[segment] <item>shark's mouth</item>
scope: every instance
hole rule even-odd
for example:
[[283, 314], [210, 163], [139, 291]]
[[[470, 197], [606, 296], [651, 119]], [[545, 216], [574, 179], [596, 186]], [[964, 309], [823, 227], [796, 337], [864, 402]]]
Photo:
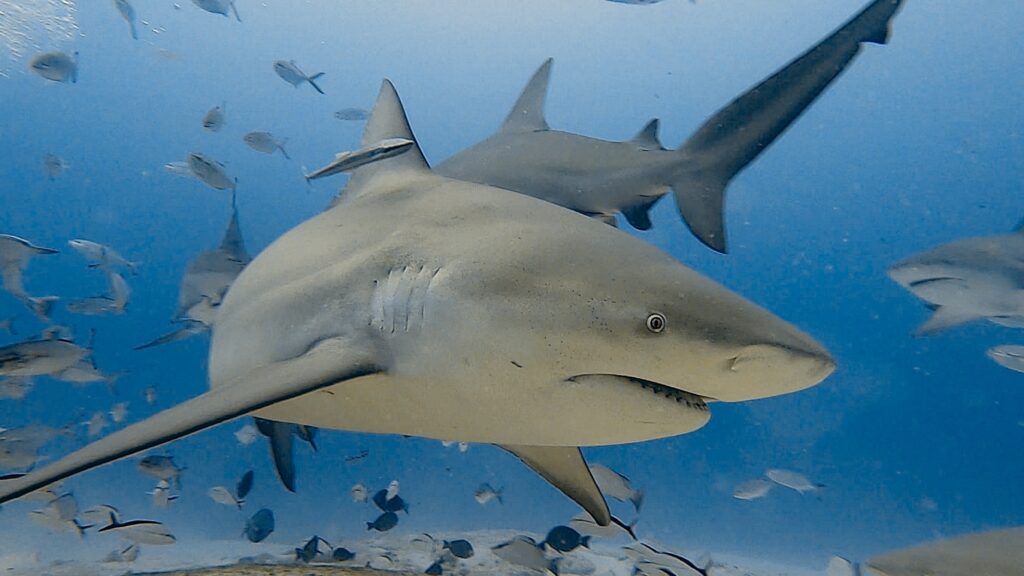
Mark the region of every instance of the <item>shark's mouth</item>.
[[709, 411], [705, 398], [682, 390], [643, 379], [627, 376], [611, 374], [587, 374], [575, 376], [569, 379], [574, 382], [583, 383], [592, 379], [613, 380], [631, 386], [637, 386], [654, 394], [684, 405], [688, 408], [704, 412]]

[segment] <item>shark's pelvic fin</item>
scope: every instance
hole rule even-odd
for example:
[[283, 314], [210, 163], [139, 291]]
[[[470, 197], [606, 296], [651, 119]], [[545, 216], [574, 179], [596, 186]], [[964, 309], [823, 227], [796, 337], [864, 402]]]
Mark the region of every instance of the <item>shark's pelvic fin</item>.
[[295, 425], [261, 418], [255, 418], [258, 431], [268, 438], [272, 457], [278, 478], [288, 491], [295, 492], [295, 475], [293, 430]]
[[587, 465], [578, 447], [545, 447], [514, 445], [501, 445], [500, 447], [514, 454], [527, 465], [581, 506], [600, 526], [608, 526], [611, 522], [611, 515], [606, 501]]
[[549, 130], [545, 117], [544, 110], [553, 59], [548, 58], [534, 74], [522, 92], [502, 125], [501, 130], [505, 131], [528, 132]]
[[631, 226], [639, 230], [644, 231], [648, 230], [652, 227], [652, 223], [649, 217], [649, 210], [660, 200], [660, 196], [650, 197], [642, 203], [622, 210], [622, 213]]
[[939, 306], [934, 311], [931, 317], [915, 331], [914, 336], [928, 336], [949, 328], [970, 322], [982, 318], [975, 312], [961, 310], [947, 306]]
[[665, 150], [658, 137], [658, 133], [660, 122], [658, 118], [653, 118], [629, 141], [641, 150]]
[[139, 453], [271, 405], [347, 380], [379, 372], [380, 368], [360, 355], [346, 352], [343, 346], [324, 344], [300, 357], [263, 366], [244, 376], [219, 386], [199, 396], [111, 434], [82, 448], [46, 467], [15, 479], [0, 481], [0, 503], [11, 500], [83, 471]]
[[876, 0], [821, 42], [760, 83], [731, 102], [708, 119], [679, 149], [686, 160], [686, 169], [671, 183], [682, 216], [695, 235], [708, 246], [720, 252], [727, 251], [722, 210], [725, 189], [731, 179], [753, 161], [779, 137], [846, 68], [859, 52], [863, 43], [885, 43], [888, 39], [890, 23], [904, 0]]

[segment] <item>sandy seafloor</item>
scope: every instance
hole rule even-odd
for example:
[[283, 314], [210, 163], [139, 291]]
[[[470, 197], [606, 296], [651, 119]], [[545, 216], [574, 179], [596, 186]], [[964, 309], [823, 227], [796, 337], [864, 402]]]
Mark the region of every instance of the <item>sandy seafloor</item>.
[[[438, 556], [417, 548], [410, 540], [419, 534], [401, 533], [385, 534], [356, 541], [329, 541], [336, 546], [344, 546], [357, 555], [347, 563], [321, 562], [303, 564], [295, 562], [293, 548], [303, 543], [268, 542], [253, 544], [245, 540], [192, 540], [182, 536], [174, 546], [144, 546], [135, 562], [104, 562], [103, 558], [124, 543], [90, 533], [81, 542], [75, 543], [75, 536], [61, 535], [59, 550], [41, 543], [21, 549], [8, 539], [0, 545], [0, 573], [12, 575], [55, 576], [112, 576], [126, 574], [198, 574], [224, 576], [260, 575], [294, 576], [362, 574], [421, 574]], [[825, 567], [786, 565], [740, 554], [678, 548], [655, 542], [647, 542], [657, 548], [682, 554], [694, 561], [711, 560], [709, 575], [716, 576], [818, 576], [825, 573]], [[506, 563], [488, 549], [523, 533], [541, 541], [545, 535], [503, 530], [482, 530], [468, 533], [431, 533], [439, 546], [443, 539], [465, 538], [473, 544], [476, 552], [473, 558], [446, 565], [445, 574], [526, 575], [539, 573]], [[630, 540], [620, 539], [594, 541], [589, 549], [580, 548], [563, 556], [559, 563], [559, 573], [586, 576], [624, 576], [633, 574], [633, 563], [621, 550]], [[379, 557], [382, 552], [390, 552], [395, 561], [390, 563]]]

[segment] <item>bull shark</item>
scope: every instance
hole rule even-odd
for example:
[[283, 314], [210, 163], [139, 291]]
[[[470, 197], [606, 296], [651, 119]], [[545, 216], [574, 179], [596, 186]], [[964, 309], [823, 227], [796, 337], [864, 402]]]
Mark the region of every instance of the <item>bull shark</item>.
[[225, 295], [233, 282], [252, 259], [245, 247], [239, 224], [236, 198], [232, 194], [232, 214], [220, 244], [217, 249], [200, 253], [188, 263], [179, 290], [178, 307], [174, 321], [180, 323], [182, 327], [134, 349], [139, 350], [185, 339], [208, 331], [215, 321], [216, 315]]
[[658, 121], [651, 121], [630, 141], [612, 142], [550, 129], [543, 110], [553, 60], [547, 60], [532, 77], [496, 133], [435, 167], [436, 172], [449, 177], [495, 186], [534, 196], [614, 224], [620, 212], [632, 226], [642, 231], [652, 228], [648, 210], [671, 189], [684, 222], [700, 241], [722, 254], [727, 250], [724, 219], [724, 196], [729, 182], [773, 143], [850, 64], [866, 43], [884, 44], [888, 42], [891, 22], [904, 0], [876, 0], [824, 40], [716, 112], [678, 150], [666, 150], [657, 139]]
[[1002, 326], [1018, 328], [1024, 327], [1024, 227], [1019, 226], [1012, 234], [961, 239], [912, 256], [892, 266], [887, 273], [891, 278], [919, 298], [925, 301], [933, 311], [932, 316], [915, 331], [918, 336], [930, 335], [955, 326], [982, 319]]
[[930, 576], [1018, 576], [1024, 569], [1024, 527], [999, 529], [942, 540], [884, 554], [868, 560], [865, 564], [871, 574], [879, 576], [920, 576], [926, 574]]
[[[322, 428], [496, 444], [512, 453], [579, 504], [602, 526], [611, 523], [608, 507], [585, 462], [579, 447], [628, 443], [689, 433], [709, 422], [708, 402], [738, 402], [790, 393], [816, 385], [834, 370], [834, 361], [819, 343], [785, 321], [694, 271], [650, 244], [598, 221], [538, 199], [497, 188], [450, 179], [432, 172], [416, 144], [403, 154], [358, 168], [348, 184], [355, 193], [339, 205], [293, 228], [266, 248], [238, 277], [217, 313], [209, 359], [209, 391], [96, 441], [43, 468], [0, 482], [0, 504], [49, 484], [245, 415]], [[385, 80], [363, 137], [363, 146], [389, 138], [415, 140], [395, 88]]]

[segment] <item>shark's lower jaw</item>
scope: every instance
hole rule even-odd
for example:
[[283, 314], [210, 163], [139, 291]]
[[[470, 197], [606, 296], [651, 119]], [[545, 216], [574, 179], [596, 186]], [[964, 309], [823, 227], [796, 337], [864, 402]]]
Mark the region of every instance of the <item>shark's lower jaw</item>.
[[688, 408], [704, 412], [709, 410], [704, 398], [686, 391], [645, 380], [628, 376], [609, 374], [586, 374], [572, 377], [568, 380], [576, 382], [582, 382], [594, 378], [601, 378], [614, 379], [631, 386], [637, 386], [654, 394], [684, 405]]

